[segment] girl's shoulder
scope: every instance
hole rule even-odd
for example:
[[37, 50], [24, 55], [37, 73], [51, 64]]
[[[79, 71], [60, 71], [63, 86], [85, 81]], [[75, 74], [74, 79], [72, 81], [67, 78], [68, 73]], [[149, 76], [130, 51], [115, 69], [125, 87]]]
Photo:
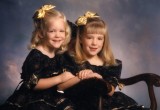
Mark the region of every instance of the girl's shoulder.
[[40, 50], [36, 49], [33, 49], [29, 52], [28, 57], [38, 58], [47, 59], [51, 60], [49, 59], [56, 59], [54, 58], [55, 57], [51, 58], [48, 56], [42, 53]]
[[122, 67], [122, 61], [118, 59], [115, 59], [115, 64], [113, 65], [105, 65], [105, 68], [110, 69], [121, 69]]
[[60, 60], [61, 61], [74, 62], [74, 57], [70, 54], [67, 52], [63, 52], [65, 53], [59, 54], [57, 56]]
[[30, 50], [29, 54], [27, 56], [25, 61], [32, 61], [39, 60], [46, 59], [46, 56], [40, 51], [36, 49], [31, 49], [33, 50]]
[[29, 56], [41, 56], [42, 54], [42, 52], [37, 49], [34, 49], [30, 50], [30, 51], [28, 55]]
[[67, 52], [66, 52], [62, 54], [58, 54], [57, 59], [58, 60], [57, 63], [58, 65], [67, 71], [68, 71], [74, 74], [77, 73], [78, 70], [78, 66], [73, 57]]
[[118, 66], [122, 65], [122, 61], [118, 59], [115, 59], [116, 63], [116, 66]]

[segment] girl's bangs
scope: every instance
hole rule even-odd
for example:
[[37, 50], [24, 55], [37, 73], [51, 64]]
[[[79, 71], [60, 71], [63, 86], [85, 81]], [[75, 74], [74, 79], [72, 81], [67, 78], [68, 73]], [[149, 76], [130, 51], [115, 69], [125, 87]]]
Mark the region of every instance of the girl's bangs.
[[86, 32], [89, 34], [100, 34], [105, 35], [106, 31], [106, 27], [105, 29], [104, 24], [103, 26], [101, 25], [91, 25], [86, 28]]

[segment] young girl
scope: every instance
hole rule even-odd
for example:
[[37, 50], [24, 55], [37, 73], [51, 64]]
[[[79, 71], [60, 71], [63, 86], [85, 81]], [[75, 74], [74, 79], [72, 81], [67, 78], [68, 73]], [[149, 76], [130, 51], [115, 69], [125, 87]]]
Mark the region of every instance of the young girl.
[[57, 91], [57, 85], [68, 80], [69, 79], [73, 77], [73, 75], [68, 72], [62, 70], [64, 69], [59, 66], [59, 61], [60, 59], [58, 53], [62, 53], [67, 49], [66, 47], [70, 39], [70, 29], [67, 23], [66, 17], [60, 12], [54, 9], [55, 6], [51, 5], [45, 5], [41, 7], [41, 8], [37, 10], [33, 16], [34, 28], [35, 26], [33, 33], [30, 46], [31, 50], [29, 54], [23, 64], [22, 69], [21, 77], [23, 81], [22, 85], [18, 91], [18, 96], [17, 98], [17, 94], [12, 100], [8, 100], [2, 107], [2, 109], [7, 110], [18, 110], [16, 109], [25, 110], [73, 110], [73, 107], [70, 101], [64, 97], [64, 95], [58, 92]]
[[[120, 92], [115, 92], [115, 89], [118, 84], [119, 86], [118, 79], [119, 79], [121, 74], [122, 64], [120, 60], [114, 58], [114, 56], [112, 52], [109, 40], [108, 31], [107, 27], [104, 21], [95, 13], [90, 12], [86, 12], [84, 16], [80, 16], [76, 22], [77, 26], [77, 38], [76, 36], [75, 48], [70, 50], [69, 52], [72, 57], [69, 62], [67, 66], [67, 60], [66, 62], [66, 66], [69, 68], [67, 69], [78, 76], [71, 79], [63, 84], [59, 85], [59, 89], [63, 90], [66, 89], [66, 92], [67, 96], [71, 98], [74, 102], [79, 110], [97, 110], [98, 108], [98, 96], [102, 96], [103, 98], [103, 110], [122, 109], [120, 110], [130, 109], [134, 110], [143, 109], [138, 107], [136, 102], [132, 99], [124, 94]], [[68, 84], [68, 85], [73, 86], [67, 90], [68, 87], [64, 86]], [[63, 56], [69, 60], [69, 56], [66, 54], [67, 55]], [[70, 47], [74, 47], [74, 46], [70, 46]], [[71, 65], [73, 66], [68, 66]], [[83, 70], [86, 69], [88, 70]]]

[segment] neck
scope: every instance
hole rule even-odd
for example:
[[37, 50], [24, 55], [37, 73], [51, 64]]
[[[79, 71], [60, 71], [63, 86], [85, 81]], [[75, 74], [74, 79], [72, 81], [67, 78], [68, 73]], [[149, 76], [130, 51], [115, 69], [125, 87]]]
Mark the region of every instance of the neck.
[[90, 64], [99, 66], [104, 64], [104, 63], [100, 57], [96, 55], [97, 56], [88, 57], [87, 60]]
[[36, 48], [42, 52], [42, 53], [46, 55], [50, 58], [53, 58], [55, 55], [55, 49], [51, 48], [50, 48], [47, 46], [39, 46]]

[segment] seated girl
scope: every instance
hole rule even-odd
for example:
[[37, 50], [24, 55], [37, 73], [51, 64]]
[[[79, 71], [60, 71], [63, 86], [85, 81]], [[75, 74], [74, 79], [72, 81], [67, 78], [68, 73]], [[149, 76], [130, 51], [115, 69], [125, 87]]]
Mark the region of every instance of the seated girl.
[[107, 25], [105, 23], [100, 17], [100, 16], [95, 13], [90, 12], [86, 12], [84, 16], [81, 16], [77, 19], [76, 23], [77, 27], [77, 31], [76, 38], [72, 40], [70, 48], [68, 53], [63, 54], [64, 59], [63, 64], [68, 71], [72, 72], [75, 76], [76, 77], [72, 78], [66, 82], [59, 85], [59, 90], [64, 90], [64, 93], [76, 104], [76, 108], [79, 110], [98, 110], [99, 97], [102, 97], [102, 104], [103, 102], [102, 110], [121, 110], [129, 109], [132, 110], [141, 110], [142, 108], [131, 98], [121, 92], [115, 92], [115, 90], [117, 86], [121, 86], [118, 82], [119, 79], [121, 74], [122, 66], [122, 62], [119, 60], [114, 58], [114, 56], [112, 52], [109, 40], [108, 31]]

